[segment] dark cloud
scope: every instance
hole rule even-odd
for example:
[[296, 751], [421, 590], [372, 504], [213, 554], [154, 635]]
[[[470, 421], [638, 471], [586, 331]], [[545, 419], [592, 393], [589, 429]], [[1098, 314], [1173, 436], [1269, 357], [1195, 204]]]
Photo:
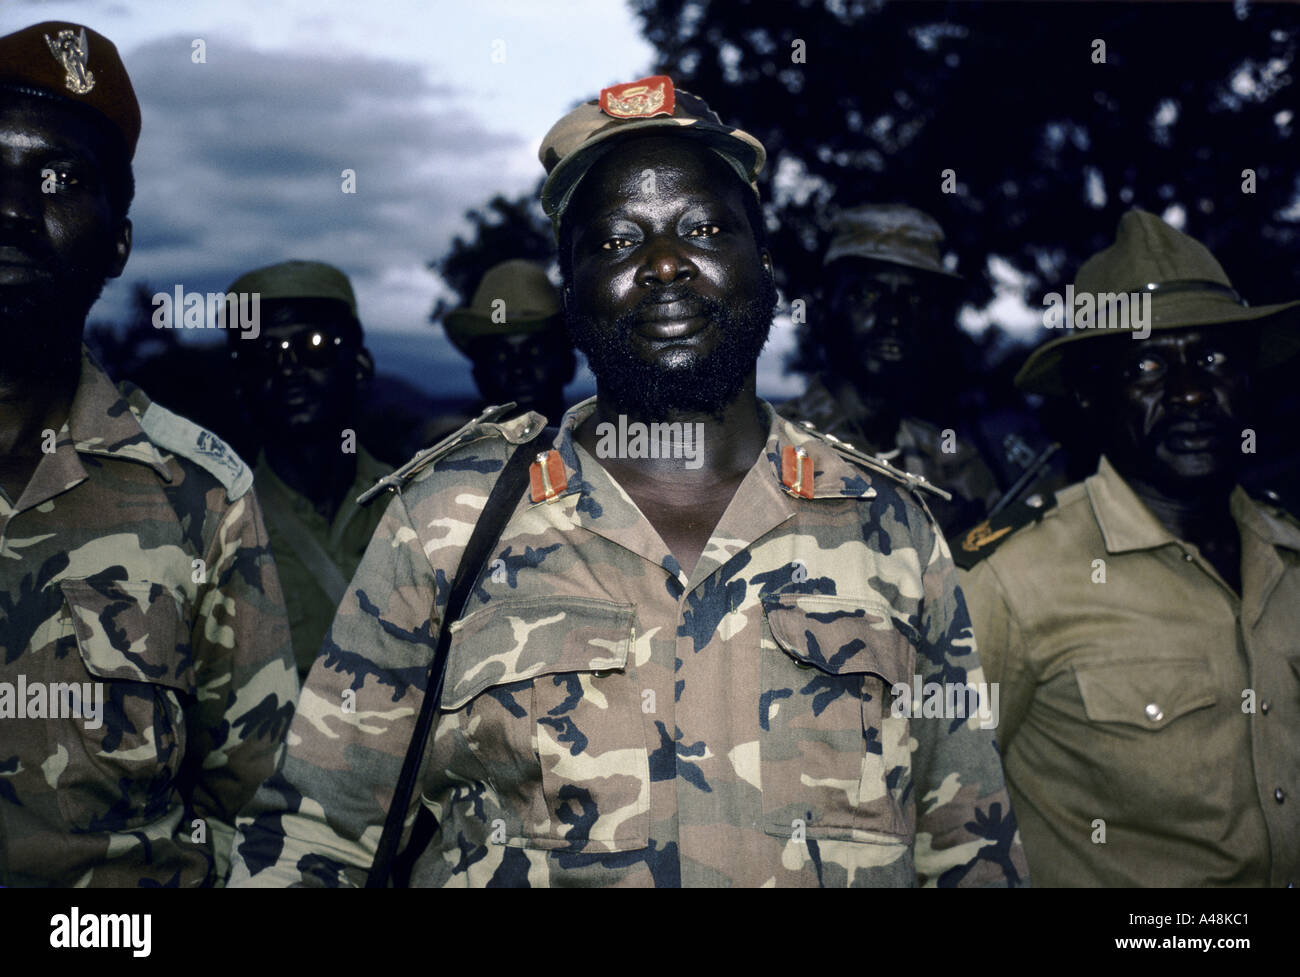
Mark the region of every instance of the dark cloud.
[[[427, 301], [411, 319], [411, 270], [434, 258], [449, 245], [465, 210], [500, 189], [495, 178], [509, 156], [528, 151], [517, 135], [490, 131], [457, 105], [461, 93], [437, 80], [425, 65], [319, 51], [257, 50], [215, 35], [205, 37], [207, 63], [192, 63], [193, 35], [158, 40], [127, 54], [128, 67], [142, 107], [143, 129], [136, 160], [135, 250], [122, 282], [144, 279], [162, 289], [179, 282], [194, 290], [220, 288], [246, 269], [294, 256], [318, 258], [339, 264], [352, 278], [359, 293], [375, 296], [362, 313], [376, 328], [413, 328], [431, 305], [436, 281], [427, 277]], [[395, 269], [406, 269], [406, 310], [398, 317], [378, 283], [392, 279]], [[357, 194], [342, 193], [343, 170], [355, 170]], [[123, 302], [128, 289], [117, 284], [111, 297]]]

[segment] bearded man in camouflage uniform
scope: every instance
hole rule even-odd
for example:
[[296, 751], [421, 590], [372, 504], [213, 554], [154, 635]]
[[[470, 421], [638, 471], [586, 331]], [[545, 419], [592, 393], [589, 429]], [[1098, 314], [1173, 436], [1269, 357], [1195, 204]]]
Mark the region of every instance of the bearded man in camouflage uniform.
[[217, 437], [159, 406], [130, 384], [117, 388], [81, 344], [86, 315], [108, 277], [120, 275], [130, 250], [131, 161], [140, 127], [139, 108], [113, 44], [79, 25], [43, 23], [0, 39], [0, 452], [0, 884], [7, 886], [196, 886], [221, 882], [227, 871], [236, 812], [275, 767], [297, 690], [283, 601], [247, 468]]
[[[630, 885], [856, 886], [1024, 884], [1028, 876], [991, 732], [973, 718], [899, 716], [894, 689], [918, 681], [979, 683], [981, 671], [947, 547], [903, 474], [837, 449], [776, 416], [755, 394], [756, 363], [777, 299], [754, 182], [766, 155], [752, 135], [723, 125], [704, 103], [660, 76], [612, 88], [561, 119], [543, 141], [544, 207], [557, 225], [569, 328], [598, 376], [598, 396], [569, 409], [556, 433], [543, 435], [530, 475], [458, 621], [445, 622], [449, 583], [503, 461], [545, 421], [537, 414], [472, 427], [406, 469], [306, 685], [283, 768], [241, 817], [232, 884], [346, 886], [366, 880], [421, 704], [432, 650], [442, 627], [453, 629], [445, 680], [401, 840], [415, 886]], [[649, 447], [644, 433], [658, 423], [678, 425]], [[421, 807], [438, 823], [427, 837], [416, 828]]]

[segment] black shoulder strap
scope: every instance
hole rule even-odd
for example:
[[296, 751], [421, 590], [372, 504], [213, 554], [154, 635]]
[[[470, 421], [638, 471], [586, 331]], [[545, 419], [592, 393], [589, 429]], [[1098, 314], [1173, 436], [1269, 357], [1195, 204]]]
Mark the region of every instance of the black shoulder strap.
[[417, 723], [402, 766], [396, 790], [366, 884], [367, 889], [387, 887], [409, 802], [413, 792], [424, 748], [435, 718], [442, 691], [451, 636], [451, 624], [461, 616], [470, 593], [529, 480], [529, 469], [537, 443], [544, 438], [553, 439], [557, 428], [547, 427], [532, 439], [519, 445], [508, 459], [488, 498], [460, 561], [450, 592], [446, 610], [426, 682], [426, 690]]

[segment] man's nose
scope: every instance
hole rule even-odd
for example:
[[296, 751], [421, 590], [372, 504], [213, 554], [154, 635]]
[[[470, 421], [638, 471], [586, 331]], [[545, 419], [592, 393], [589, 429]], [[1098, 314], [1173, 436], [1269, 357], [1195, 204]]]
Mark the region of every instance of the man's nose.
[[638, 284], [671, 284], [683, 278], [693, 277], [696, 271], [695, 266], [685, 254], [679, 242], [668, 236], [659, 236], [652, 240], [646, 250], [644, 262], [638, 272], [637, 280]]
[[1166, 381], [1166, 396], [1172, 403], [1189, 406], [1196, 406], [1211, 399], [1213, 391], [1210, 378], [1204, 371], [1184, 357], [1180, 357], [1170, 365]]

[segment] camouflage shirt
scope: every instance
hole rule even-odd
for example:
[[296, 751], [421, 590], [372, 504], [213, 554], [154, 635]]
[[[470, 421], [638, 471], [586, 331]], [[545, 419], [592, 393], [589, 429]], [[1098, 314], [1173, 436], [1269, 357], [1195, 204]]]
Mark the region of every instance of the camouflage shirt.
[[[624, 885], [1003, 885], [1027, 881], [1025, 861], [991, 733], [973, 720], [896, 717], [890, 692], [893, 683], [980, 681], [978, 657], [946, 544], [922, 510], [893, 480], [858, 467], [762, 405], [770, 424], [767, 446], [741, 484], [689, 578], [630, 498], [571, 433], [595, 407], [590, 399], [570, 410], [555, 441], [567, 484], [550, 503], [522, 496], [453, 631], [440, 715], [427, 745], [402, 844], [407, 844], [420, 802], [435, 815], [439, 830], [417, 856], [410, 881], [421, 886]], [[481, 425], [478, 438], [436, 460], [394, 497], [354, 579], [303, 691], [283, 767], [241, 815], [231, 884], [363, 885], [422, 700], [425, 676], [460, 555], [503, 461], [541, 418], [531, 414], [505, 423]], [[810, 498], [791, 496], [780, 481], [782, 447], [804, 445], [816, 471]]]
[[916, 417], [902, 417], [894, 444], [878, 445], [872, 443], [856, 420], [821, 378], [813, 377], [802, 395], [776, 407], [781, 415], [796, 422], [809, 421], [819, 431], [831, 434], [870, 454], [883, 454], [896, 467], [923, 477], [932, 484], [951, 492], [952, 501], [936, 500], [928, 503], [945, 533], [950, 536], [980, 520], [998, 500], [1001, 494], [995, 475], [986, 461], [966, 437], [956, 437], [946, 446], [942, 430]]
[[0, 885], [195, 886], [221, 881], [228, 863], [235, 814], [275, 767], [298, 689], [284, 607], [262, 520], [243, 463], [218, 438], [154, 404], [130, 384], [118, 390], [87, 353], [69, 416], [18, 501], [0, 491]]

